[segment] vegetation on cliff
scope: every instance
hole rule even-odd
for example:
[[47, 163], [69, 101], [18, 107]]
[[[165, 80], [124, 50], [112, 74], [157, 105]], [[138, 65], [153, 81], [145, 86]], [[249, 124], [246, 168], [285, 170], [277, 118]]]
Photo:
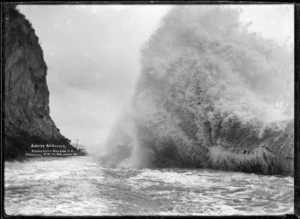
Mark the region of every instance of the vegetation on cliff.
[[132, 110], [124, 114], [117, 122], [107, 143], [107, 150], [102, 160], [108, 164], [119, 165], [152, 166], [207, 167], [219, 169], [272, 174], [292, 174], [294, 161], [294, 133], [293, 110], [294, 93], [293, 80], [293, 55], [291, 50], [278, 45], [274, 42], [263, 38], [257, 34], [249, 32], [239, 21], [240, 11], [224, 6], [205, 6], [189, 7], [181, 6], [173, 8], [163, 20], [162, 24], [145, 45], [142, 51], [142, 73], [137, 85], [135, 94], [132, 100]]

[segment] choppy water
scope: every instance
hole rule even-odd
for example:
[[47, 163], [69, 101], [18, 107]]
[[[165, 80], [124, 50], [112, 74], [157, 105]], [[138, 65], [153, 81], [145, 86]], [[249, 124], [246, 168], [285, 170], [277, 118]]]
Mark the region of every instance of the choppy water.
[[64, 159], [44, 159], [21, 162], [5, 162], [5, 210], [7, 214], [12, 215], [106, 215], [215, 215], [265, 215], [292, 214], [294, 205], [293, 177], [266, 176], [251, 174], [206, 170], [170, 169], [153, 170], [149, 169], [113, 169], [102, 167], [90, 157], [72, 157]]

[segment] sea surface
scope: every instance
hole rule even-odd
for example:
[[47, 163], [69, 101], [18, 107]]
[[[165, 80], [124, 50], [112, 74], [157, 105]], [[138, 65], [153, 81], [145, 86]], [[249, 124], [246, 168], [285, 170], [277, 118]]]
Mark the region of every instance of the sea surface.
[[109, 168], [103, 167], [91, 157], [83, 157], [55, 158], [41, 158], [24, 162], [5, 162], [5, 212], [9, 215], [79, 216], [88, 215], [198, 215], [269, 215], [294, 214], [294, 177], [271, 176], [211, 170], [171, 169], [143, 169]]

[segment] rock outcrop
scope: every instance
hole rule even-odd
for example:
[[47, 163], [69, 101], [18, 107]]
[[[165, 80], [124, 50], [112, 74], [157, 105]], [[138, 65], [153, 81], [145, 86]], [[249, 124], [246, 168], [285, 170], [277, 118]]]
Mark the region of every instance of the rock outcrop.
[[43, 57], [43, 52], [38, 39], [32, 26], [28, 20], [19, 12], [13, 4], [6, 4], [5, 35], [5, 66], [5, 100], [4, 104], [5, 132], [5, 152], [4, 157], [7, 159], [12, 159], [23, 156], [30, 148], [30, 144], [41, 144], [45, 143], [58, 144], [64, 144], [70, 146], [70, 141], [60, 134], [59, 130], [55, 125], [49, 114], [49, 92], [46, 81], [47, 67]]
[[142, 71], [132, 103], [132, 108], [118, 120], [107, 143], [107, 149], [102, 161], [107, 164], [118, 165], [133, 165], [139, 167], [167, 167], [174, 166], [179, 167], [208, 168], [269, 174], [293, 174], [294, 168], [294, 132], [293, 109], [293, 55], [284, 48], [279, 47], [272, 41], [266, 40], [255, 34], [249, 33], [239, 22], [239, 10], [212, 6], [208, 7], [176, 7], [165, 17], [161, 26], [144, 47], [142, 53]]

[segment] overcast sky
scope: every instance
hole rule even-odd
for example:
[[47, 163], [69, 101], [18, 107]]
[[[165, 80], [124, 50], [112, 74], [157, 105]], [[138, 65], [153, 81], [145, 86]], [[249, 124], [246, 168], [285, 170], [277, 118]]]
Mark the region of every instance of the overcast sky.
[[[115, 120], [126, 106], [132, 94], [140, 72], [139, 57], [139, 51], [142, 45], [157, 28], [161, 19], [172, 6], [166, 5], [85, 5], [25, 5], [17, 7], [30, 20], [40, 41], [48, 68], [47, 82], [50, 92], [50, 115], [63, 135], [72, 140], [79, 139], [79, 143], [92, 147], [96, 147], [102, 144]], [[275, 40], [282, 44], [292, 44], [294, 40], [293, 5], [268, 5], [262, 6], [246, 5], [242, 6], [233, 6], [243, 8], [241, 20], [246, 23], [253, 22], [250, 30], [259, 32], [264, 36]]]

